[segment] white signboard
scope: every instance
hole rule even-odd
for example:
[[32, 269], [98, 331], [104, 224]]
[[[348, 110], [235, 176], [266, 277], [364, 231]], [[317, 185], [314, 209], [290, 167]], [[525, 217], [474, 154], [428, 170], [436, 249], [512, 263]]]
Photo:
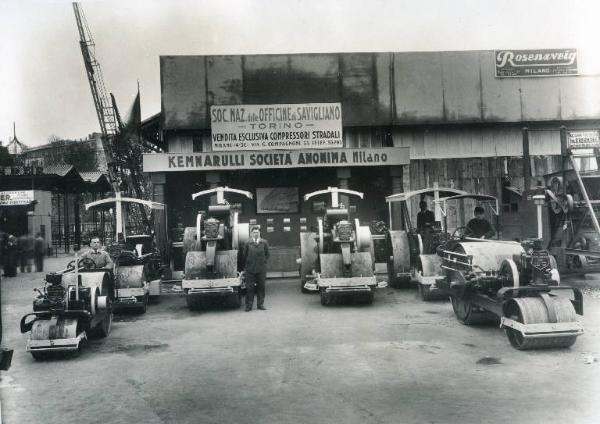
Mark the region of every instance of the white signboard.
[[23, 191], [0, 191], [0, 206], [28, 205], [34, 200], [34, 190], [25, 190]]
[[581, 149], [600, 148], [600, 130], [586, 130], [584, 131], [569, 131], [568, 134], [567, 147], [571, 149]]
[[246, 105], [214, 105], [210, 107], [212, 151], [272, 150], [277, 149], [323, 149], [343, 147], [342, 132], [342, 110], [341, 103], [312, 103], [306, 104]]
[[143, 155], [143, 172], [171, 172], [201, 170], [205, 171], [224, 170], [294, 168], [325, 167], [380, 166], [410, 164], [409, 147], [401, 147], [397, 148], [374, 148], [291, 151], [247, 151], [227, 153], [151, 153]]

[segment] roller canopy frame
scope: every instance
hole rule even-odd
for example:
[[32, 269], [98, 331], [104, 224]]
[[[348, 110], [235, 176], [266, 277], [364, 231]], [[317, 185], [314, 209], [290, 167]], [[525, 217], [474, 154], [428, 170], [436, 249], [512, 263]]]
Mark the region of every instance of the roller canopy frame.
[[440, 204], [438, 200], [439, 196], [443, 198], [455, 195], [467, 194], [467, 192], [462, 190], [446, 187], [430, 187], [411, 191], [393, 194], [385, 198], [388, 205], [389, 225], [390, 230], [393, 229], [393, 223], [392, 204], [394, 203], [403, 202], [403, 214], [404, 218], [403, 228], [412, 231], [413, 228], [409, 216], [409, 212], [406, 203], [415, 196], [427, 196], [434, 197], [434, 201], [436, 205], [436, 220], [438, 219], [437, 208]]
[[[488, 206], [495, 216], [498, 217], [499, 215], [499, 208], [498, 199], [495, 197], [490, 195], [476, 194], [470, 194], [468, 193], [444, 198], [439, 200], [440, 204], [440, 209], [444, 217], [446, 217], [446, 202], [454, 200], [471, 199], [479, 201]], [[489, 202], [494, 202], [494, 206], [490, 205]]]
[[253, 195], [251, 192], [237, 189], [233, 189], [226, 186], [224, 187], [218, 187], [201, 191], [196, 193], [192, 194], [192, 201], [199, 197], [215, 193], [217, 194], [217, 204], [227, 204], [224, 194], [227, 192], [230, 193], [234, 193], [242, 195], [249, 199], [253, 199]]
[[[387, 203], [392, 203], [406, 201], [418, 195], [423, 195], [433, 197], [435, 196], [435, 192], [439, 192], [439, 196], [443, 198], [450, 197], [456, 195], [463, 195], [468, 193], [465, 191], [452, 188], [442, 187], [438, 188], [428, 188], [399, 193], [394, 194], [390, 195], [385, 198]], [[445, 195], [448, 193], [450, 195]]]
[[364, 193], [352, 190], [347, 189], [343, 189], [335, 187], [328, 187], [327, 189], [315, 191], [304, 195], [304, 201], [308, 201], [311, 198], [316, 196], [330, 193], [332, 202], [331, 207], [335, 208], [339, 207], [339, 194], [353, 195], [358, 197], [362, 199], [364, 198]]
[[116, 240], [119, 240], [119, 234], [122, 234], [126, 241], [126, 237], [125, 224], [122, 217], [123, 213], [123, 203], [141, 204], [155, 210], [164, 210], [166, 206], [162, 203], [156, 202], [133, 198], [127, 197], [122, 197], [120, 192], [116, 192], [115, 197], [111, 198], [103, 199], [91, 202], [85, 205], [86, 210], [97, 207], [114, 203], [115, 204], [116, 220]]

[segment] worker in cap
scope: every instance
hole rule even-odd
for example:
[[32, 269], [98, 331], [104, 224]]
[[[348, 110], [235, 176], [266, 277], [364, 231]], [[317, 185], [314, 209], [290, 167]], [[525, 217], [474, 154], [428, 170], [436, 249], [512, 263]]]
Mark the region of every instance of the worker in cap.
[[487, 239], [491, 238], [495, 235], [495, 231], [489, 221], [486, 220], [484, 216], [484, 210], [481, 206], [477, 206], [474, 210], [475, 217], [469, 221], [466, 227], [466, 231], [465, 235], [468, 237], [480, 238]]

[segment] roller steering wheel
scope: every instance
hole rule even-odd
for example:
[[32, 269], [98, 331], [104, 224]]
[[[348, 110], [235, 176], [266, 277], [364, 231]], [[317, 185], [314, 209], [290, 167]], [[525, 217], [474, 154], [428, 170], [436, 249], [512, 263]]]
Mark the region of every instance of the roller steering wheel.
[[[90, 269], [94, 269], [96, 268], [96, 264], [95, 263], [92, 259], [88, 258], [82, 258], [77, 262], [78, 268]], [[66, 267], [69, 271], [75, 269], [75, 260], [71, 260], [67, 265]]]
[[457, 227], [453, 232], [451, 236], [452, 241], [453, 240], [459, 240], [467, 236], [473, 235], [472, 231], [469, 227], [465, 226], [460, 226], [462, 227]]

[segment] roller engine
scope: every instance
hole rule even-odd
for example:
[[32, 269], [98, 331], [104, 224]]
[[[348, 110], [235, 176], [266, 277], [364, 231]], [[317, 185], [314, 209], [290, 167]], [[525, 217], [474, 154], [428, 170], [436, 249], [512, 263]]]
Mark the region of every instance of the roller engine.
[[339, 194], [353, 195], [363, 198], [363, 193], [350, 190], [328, 187], [328, 189], [306, 194], [303, 199], [307, 201], [314, 196], [325, 194], [331, 194], [331, 208], [326, 209], [325, 216], [317, 220], [318, 228], [317, 233], [311, 232], [300, 232], [301, 252], [300, 264], [301, 286], [302, 292], [319, 291], [322, 305], [331, 305], [338, 297], [351, 297], [364, 303], [372, 304], [375, 288], [387, 286], [385, 282], [378, 283], [374, 274], [373, 248], [369, 226], [361, 226], [358, 219], [350, 220], [348, 209], [339, 203]]
[[153, 247], [153, 239], [151, 235], [128, 236], [125, 242], [107, 246], [107, 251], [115, 264], [116, 299], [113, 306], [115, 310], [128, 309], [136, 309], [145, 314], [150, 299], [158, 299], [161, 293], [161, 277], [162, 269], [160, 253]]
[[242, 273], [238, 271], [240, 267], [240, 258], [243, 246], [250, 238], [249, 224], [239, 222], [239, 215], [225, 199], [224, 192], [240, 194], [252, 200], [253, 196], [250, 192], [224, 187], [218, 187], [193, 194], [192, 199], [208, 195], [217, 195], [217, 205], [209, 205], [207, 217], [200, 212], [197, 216], [196, 227], [185, 228], [183, 243], [183, 252], [185, 256], [185, 269], [182, 287], [185, 293], [187, 305], [191, 309], [201, 307], [209, 302], [217, 299], [225, 302], [230, 306], [238, 309], [241, 304]]
[[53, 354], [78, 353], [88, 337], [107, 337], [112, 326], [112, 305], [114, 294], [112, 270], [96, 269], [93, 261], [89, 259], [76, 260], [68, 264], [66, 269], [58, 273], [50, 273], [46, 275], [44, 288], [36, 289], [37, 295], [33, 302], [33, 313], [27, 314], [21, 319], [20, 328], [22, 333], [30, 332], [26, 349], [36, 359], [44, 359]]

